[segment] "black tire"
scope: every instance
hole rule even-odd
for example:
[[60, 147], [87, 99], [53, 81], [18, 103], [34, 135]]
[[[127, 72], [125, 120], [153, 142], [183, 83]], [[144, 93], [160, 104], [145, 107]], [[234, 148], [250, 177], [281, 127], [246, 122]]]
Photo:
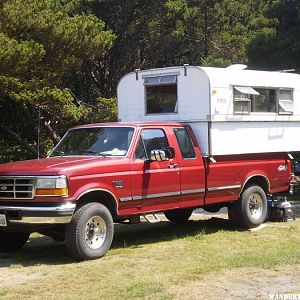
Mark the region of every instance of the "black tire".
[[170, 221], [174, 223], [182, 223], [187, 222], [191, 215], [192, 215], [193, 209], [174, 209], [176, 210], [171, 210], [164, 212], [166, 218]]
[[30, 234], [31, 233], [21, 232], [10, 232], [2, 231], [0, 228], [0, 252], [5, 253], [12, 252], [20, 249], [25, 245], [29, 238]]
[[88, 203], [80, 208], [75, 212], [71, 221], [67, 226], [66, 231], [65, 242], [71, 253], [76, 259], [81, 260], [95, 259], [104, 256], [110, 248], [113, 239], [114, 229], [112, 216], [109, 210], [103, 205], [99, 203]]
[[239, 200], [231, 206], [229, 207], [228, 214], [230, 219], [237, 225], [244, 228], [253, 228], [258, 226], [262, 224], [266, 218], [267, 212], [267, 200], [266, 195], [264, 191], [260, 186], [254, 185], [250, 185], [245, 188]]

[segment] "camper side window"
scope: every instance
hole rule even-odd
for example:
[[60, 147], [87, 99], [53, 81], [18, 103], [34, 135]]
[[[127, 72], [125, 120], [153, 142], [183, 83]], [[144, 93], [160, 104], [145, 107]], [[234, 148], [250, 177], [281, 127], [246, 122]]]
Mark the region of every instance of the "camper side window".
[[281, 114], [293, 114], [293, 90], [284, 89], [280, 89], [279, 92], [279, 103], [278, 101], [279, 106], [278, 113]]
[[255, 88], [255, 89], [258, 93], [258, 95], [254, 95], [252, 96], [252, 100], [251, 111], [254, 112], [267, 112], [276, 113], [276, 89], [259, 88]]
[[236, 86], [234, 88], [234, 114], [250, 114], [251, 112], [258, 113], [264, 112], [268, 113], [289, 114], [293, 114], [293, 90], [289, 89], [271, 88], [244, 87]]
[[177, 75], [165, 75], [167, 76], [145, 77], [144, 80], [146, 99], [146, 113], [149, 114], [175, 113], [177, 113]]
[[253, 89], [254, 88], [249, 87], [245, 87], [239, 86], [241, 87], [236, 86], [235, 88], [234, 86], [234, 113], [241, 114], [250, 114], [251, 110], [251, 95], [258, 95], [258, 92]]

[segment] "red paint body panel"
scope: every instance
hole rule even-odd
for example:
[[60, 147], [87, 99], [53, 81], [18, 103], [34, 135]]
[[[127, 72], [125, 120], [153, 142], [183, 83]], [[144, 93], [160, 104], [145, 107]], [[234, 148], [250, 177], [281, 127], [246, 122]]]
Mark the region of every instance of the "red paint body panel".
[[[206, 205], [237, 200], [246, 183], [256, 178], [264, 179], [268, 187], [268, 193], [276, 193], [288, 190], [291, 178], [291, 162], [285, 153], [258, 154], [215, 157], [216, 162], [212, 162], [207, 158], [203, 158], [195, 137], [190, 127], [176, 123], [163, 122], [159, 123], [153, 122], [141, 123], [118, 123], [85, 125], [77, 127], [112, 126], [130, 126], [135, 128], [135, 132], [131, 146], [126, 157], [76, 156], [57, 157], [4, 164], [0, 164], [0, 176], [22, 176], [65, 175], [68, 180], [69, 195], [65, 197], [51, 197], [41, 196], [26, 202], [57, 202], [78, 200], [83, 195], [91, 191], [100, 190], [106, 191], [111, 194], [117, 203], [118, 215], [125, 216], [185, 207], [200, 207]], [[164, 161], [144, 161], [140, 159], [135, 159], [134, 152], [142, 128], [162, 128], [167, 137], [169, 145], [174, 148], [176, 154], [174, 158]], [[183, 159], [173, 129], [186, 127], [194, 145], [196, 157], [191, 159]], [[0, 202], [11, 203], [24, 202], [24, 200], [0, 199]]]

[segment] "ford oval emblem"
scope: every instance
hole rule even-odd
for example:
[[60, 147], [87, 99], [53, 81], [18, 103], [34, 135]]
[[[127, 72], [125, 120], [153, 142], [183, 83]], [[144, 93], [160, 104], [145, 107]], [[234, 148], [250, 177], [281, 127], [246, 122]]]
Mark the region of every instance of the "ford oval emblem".
[[2, 191], [6, 191], [7, 190], [7, 186], [1, 186], [0, 189]]

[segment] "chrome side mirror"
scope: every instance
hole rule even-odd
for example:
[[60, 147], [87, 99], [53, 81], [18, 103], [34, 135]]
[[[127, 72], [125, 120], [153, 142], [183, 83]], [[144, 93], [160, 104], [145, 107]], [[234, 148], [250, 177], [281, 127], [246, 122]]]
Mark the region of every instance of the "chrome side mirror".
[[152, 150], [150, 153], [150, 159], [153, 161], [166, 161], [167, 159], [167, 158], [166, 154], [164, 150]]

